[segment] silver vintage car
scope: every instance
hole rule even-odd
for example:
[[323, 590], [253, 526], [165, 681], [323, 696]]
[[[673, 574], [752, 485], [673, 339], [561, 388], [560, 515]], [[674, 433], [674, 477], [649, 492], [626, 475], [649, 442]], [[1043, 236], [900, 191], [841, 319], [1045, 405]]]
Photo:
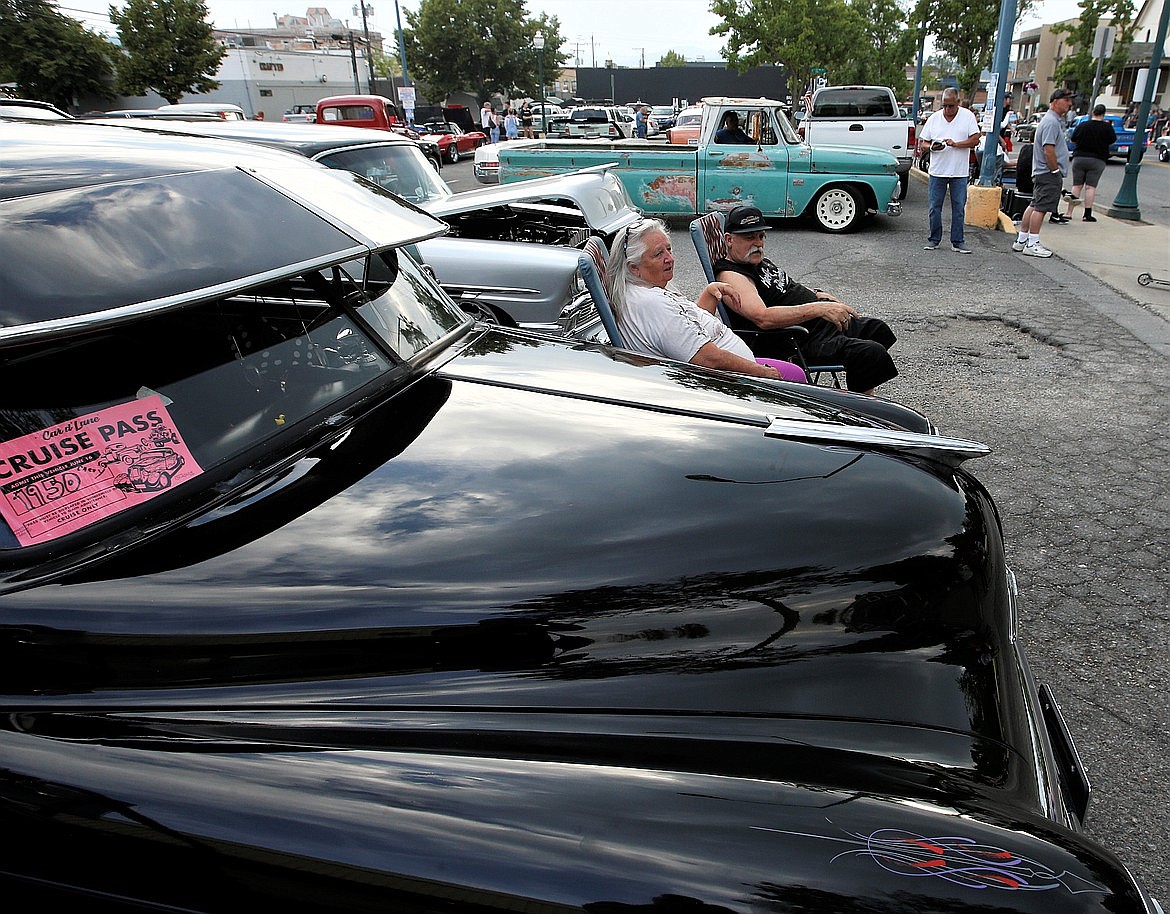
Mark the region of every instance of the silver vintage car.
[[442, 286], [464, 309], [490, 321], [568, 335], [578, 334], [584, 322], [595, 316], [591, 299], [582, 287], [577, 271], [579, 250], [591, 236], [599, 236], [608, 244], [619, 229], [640, 217], [622, 184], [613, 174], [600, 169], [474, 190], [424, 202], [420, 206], [451, 225], [449, 234], [418, 244], [421, 259], [432, 269]]

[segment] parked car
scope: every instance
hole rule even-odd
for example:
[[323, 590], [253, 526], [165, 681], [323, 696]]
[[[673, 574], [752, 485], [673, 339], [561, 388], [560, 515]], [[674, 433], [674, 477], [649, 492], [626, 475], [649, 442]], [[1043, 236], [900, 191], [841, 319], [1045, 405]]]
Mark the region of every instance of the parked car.
[[72, 115], [49, 103], [36, 100], [4, 97], [0, 96], [0, 117], [6, 117], [36, 119], [69, 119]]
[[170, 104], [159, 106], [156, 110], [163, 113], [178, 114], [213, 115], [224, 120], [245, 120], [246, 116], [242, 107], [236, 104], [215, 102], [203, 102], [199, 103], [190, 103]]
[[[1131, 127], [1125, 127], [1122, 116], [1105, 114], [1105, 120], [1113, 126], [1116, 136], [1116, 142], [1109, 147], [1111, 156], [1124, 159], [1128, 159], [1131, 147], [1135, 141], [1136, 130]], [[1067, 140], [1070, 152], [1074, 152], [1076, 147], [1072, 140], [1072, 136], [1077, 126], [1090, 119], [1090, 115], [1082, 115], [1075, 119], [1067, 132]], [[1142, 152], [1144, 156], [1145, 144], [1145, 138], [1148, 134], [1148, 130], [1143, 132]]]
[[702, 115], [702, 105], [699, 106], [689, 106], [680, 111], [672, 128], [667, 130], [668, 144], [689, 145], [697, 145], [701, 129]]
[[483, 145], [475, 150], [473, 165], [473, 173], [477, 181], [484, 184], [499, 184], [499, 143]]
[[667, 105], [665, 106], [652, 106], [650, 110], [650, 115], [659, 131], [667, 131], [675, 125], [676, 113], [673, 106]]
[[282, 117], [282, 121], [293, 123], [316, 123], [316, 104], [309, 104], [295, 105], [285, 111]]
[[438, 146], [441, 156], [452, 164], [459, 162], [465, 156], [472, 156], [477, 148], [488, 143], [489, 139], [488, 135], [479, 130], [466, 132], [456, 124], [445, 121], [431, 121], [418, 126], [422, 140], [432, 142]]
[[[0, 826], [9, 839], [0, 884], [21, 910], [122, 911], [852, 911], [1157, 912], [1114, 854], [1078, 832], [1084, 785], [1054, 698], [1030, 674], [995, 504], [964, 462], [987, 449], [873, 419], [874, 398], [732, 375], [477, 323], [458, 310], [405, 249], [446, 227], [367, 181], [270, 150], [110, 127], [0, 123], [6, 178], [0, 186], [1, 389], [0, 633], [3, 637]], [[139, 487], [123, 480], [128, 455], [168, 449]]]
[[607, 247], [620, 228], [641, 218], [620, 181], [612, 173], [598, 171], [477, 189], [421, 204], [430, 213], [444, 220], [452, 229], [447, 235], [420, 243], [417, 251], [448, 293], [463, 308], [484, 320], [567, 336], [588, 335], [600, 324], [591, 298], [583, 287], [578, 270], [579, 251], [590, 237], [598, 237]]
[[349, 170], [450, 222], [451, 234], [420, 243], [414, 251], [450, 295], [468, 313], [493, 322], [561, 335], [590, 332], [599, 326], [598, 315], [578, 273], [579, 249], [590, 236], [598, 236], [608, 245], [619, 228], [640, 216], [616, 177], [598, 172], [452, 195], [450, 188], [424, 164], [410, 140], [385, 132], [362, 133], [328, 126], [246, 122], [153, 126], [148, 129], [248, 142], [296, 153], [328, 167]]
[[401, 135], [416, 142], [438, 171], [442, 169], [442, 158], [438, 143], [431, 139], [423, 139], [422, 134], [405, 123], [398, 115], [397, 108], [389, 98], [376, 95], [345, 95], [328, 97], [318, 100], [316, 110], [316, 123], [331, 126], [374, 130]]
[[1155, 141], [1155, 146], [1158, 156], [1159, 162], [1170, 162], [1170, 135], [1158, 137]]
[[613, 106], [591, 106], [573, 109], [570, 115], [564, 136], [572, 138], [599, 138], [618, 139], [631, 138], [634, 133], [633, 120], [632, 116], [628, 118]]
[[[240, 141], [295, 153], [331, 168], [338, 168], [353, 172], [411, 202], [420, 204], [453, 193], [420, 152], [420, 142], [389, 132], [362, 133], [328, 125], [247, 121], [212, 121], [168, 122], [164, 124], [138, 121], [124, 125], [128, 127]], [[437, 146], [429, 144], [437, 157]]]

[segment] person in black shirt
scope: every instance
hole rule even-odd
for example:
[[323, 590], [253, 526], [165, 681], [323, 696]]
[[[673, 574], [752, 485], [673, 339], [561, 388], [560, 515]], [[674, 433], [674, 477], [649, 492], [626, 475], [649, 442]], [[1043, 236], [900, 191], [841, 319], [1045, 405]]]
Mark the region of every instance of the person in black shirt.
[[1110, 156], [1110, 146], [1117, 141], [1116, 133], [1112, 125], [1104, 117], [1106, 110], [1105, 105], [1099, 104], [1094, 107], [1091, 118], [1076, 127], [1070, 139], [1076, 148], [1072, 155], [1071, 166], [1073, 195], [1065, 215], [1067, 221], [1080, 199], [1083, 187], [1084, 216], [1082, 221], [1091, 222], [1098, 221], [1091, 213], [1097, 187]]
[[[878, 385], [897, 376], [898, 371], [888, 351], [897, 339], [887, 324], [878, 318], [862, 317], [857, 310], [826, 291], [815, 291], [796, 282], [763, 256], [766, 224], [758, 207], [740, 206], [729, 212], [725, 226], [727, 257], [712, 264], [717, 280], [727, 283], [739, 293], [738, 302], [725, 297], [729, 321], [733, 330], [779, 329], [799, 324], [808, 330], [808, 337], [798, 346], [806, 362], [844, 364], [848, 390], [872, 395]], [[767, 334], [753, 334], [746, 340], [756, 356], [792, 360], [789, 344]]]

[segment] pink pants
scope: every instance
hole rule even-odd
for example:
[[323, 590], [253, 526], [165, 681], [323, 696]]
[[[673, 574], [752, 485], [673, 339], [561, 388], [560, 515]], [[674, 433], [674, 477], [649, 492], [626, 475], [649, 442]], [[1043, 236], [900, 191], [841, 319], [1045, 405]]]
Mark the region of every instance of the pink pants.
[[799, 366], [793, 363], [781, 360], [766, 358], [758, 358], [754, 360], [760, 364], [775, 368], [780, 372], [781, 377], [785, 380], [802, 383], [807, 383], [807, 377], [805, 371]]

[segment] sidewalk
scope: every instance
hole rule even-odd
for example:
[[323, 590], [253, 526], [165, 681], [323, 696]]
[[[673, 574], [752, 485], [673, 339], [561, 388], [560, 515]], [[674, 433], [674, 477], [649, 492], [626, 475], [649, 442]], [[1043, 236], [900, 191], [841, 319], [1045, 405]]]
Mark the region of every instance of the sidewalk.
[[[1081, 220], [1081, 207], [1075, 208], [1071, 223], [1063, 225], [1044, 224], [1040, 239], [1057, 257], [1100, 281], [1170, 324], [1170, 228], [1139, 221], [1107, 217], [1108, 201], [1099, 201], [1094, 208], [1097, 223], [1086, 223]], [[1014, 234], [1016, 230], [1009, 217], [1000, 213], [1000, 231]], [[1140, 274], [1150, 274], [1153, 278], [1167, 280], [1166, 285], [1153, 282], [1143, 286], [1136, 281]], [[928, 180], [925, 173], [915, 168], [912, 173], [924, 186]], [[1062, 199], [1060, 211], [1064, 213], [1067, 207]]]
[[[1081, 221], [1081, 206], [1074, 209], [1071, 222], [1064, 225], [1044, 224], [1040, 239], [1054, 254], [1161, 316], [1165, 320], [1170, 321], [1170, 228], [1139, 221], [1114, 218], [1106, 215], [1108, 207], [1094, 206], [1095, 224]], [[1150, 274], [1153, 278], [1164, 280], [1165, 284], [1151, 282], [1143, 287], [1136, 279], [1140, 274]], [[1016, 229], [1006, 216], [1001, 215], [1001, 230], [1014, 233]], [[1062, 200], [1061, 213], [1067, 209]]]

